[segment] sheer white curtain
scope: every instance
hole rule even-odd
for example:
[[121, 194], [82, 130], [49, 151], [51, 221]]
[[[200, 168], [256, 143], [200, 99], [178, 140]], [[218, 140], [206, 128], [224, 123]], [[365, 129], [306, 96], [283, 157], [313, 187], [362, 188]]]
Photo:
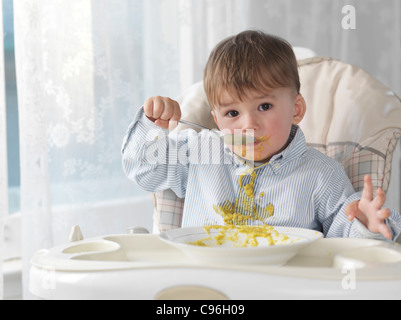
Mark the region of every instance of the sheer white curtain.
[[[121, 167], [120, 150], [123, 136], [137, 107], [141, 105], [144, 98], [145, 83], [149, 89], [156, 82], [159, 89], [180, 87], [172, 81], [162, 81], [161, 76], [145, 81], [146, 68], [143, 57], [151, 55], [143, 49], [144, 36], [142, 30], [144, 4], [149, 1], [127, 1], [115, 0], [99, 1], [79, 0], [43, 1], [19, 0], [14, 2], [16, 63], [20, 125], [21, 189], [23, 277], [25, 298], [30, 296], [27, 291], [30, 257], [39, 249], [66, 242], [72, 225], [80, 225], [86, 237], [104, 234], [121, 233], [136, 222], [131, 219], [135, 214], [127, 215], [112, 209], [113, 205], [139, 196], [151, 198], [145, 193], [140, 191], [124, 177]], [[157, 50], [165, 51], [162, 42]], [[142, 209], [131, 207], [133, 213]], [[105, 207], [111, 208], [105, 217]], [[170, 68], [174, 64], [166, 60]]]
[[[21, 164], [21, 200], [25, 294], [27, 298], [27, 281], [30, 258], [36, 250], [66, 242], [71, 225], [80, 224], [86, 236], [123, 232], [124, 228], [136, 223], [136, 219], [117, 212], [106, 215], [101, 213], [100, 207], [109, 203], [124, 202], [136, 197], [149, 197], [124, 178], [121, 167], [120, 152], [122, 137], [137, 108], [141, 106], [146, 97], [152, 95], [168, 95], [174, 97], [194, 82], [202, 79], [203, 68], [211, 48], [224, 37], [248, 28], [260, 29], [287, 38], [293, 45], [311, 48], [320, 55], [331, 56], [361, 66], [401, 94], [400, 1], [349, 0], [345, 1], [317, 0], [106, 0], [99, 1], [80, 0], [16, 0], [14, 4], [16, 61], [20, 124]], [[356, 29], [346, 30], [342, 28], [342, 6], [352, 4], [356, 10]], [[140, 212], [142, 208], [132, 207], [132, 212]]]
[[[5, 79], [4, 56], [4, 46], [3, 42], [0, 42], [0, 301], [3, 297], [3, 263], [4, 241], [4, 222], [8, 212], [8, 180], [7, 167], [6, 122], [6, 114], [5, 91]], [[2, 6], [0, 6], [0, 34], [3, 34], [3, 21]]]

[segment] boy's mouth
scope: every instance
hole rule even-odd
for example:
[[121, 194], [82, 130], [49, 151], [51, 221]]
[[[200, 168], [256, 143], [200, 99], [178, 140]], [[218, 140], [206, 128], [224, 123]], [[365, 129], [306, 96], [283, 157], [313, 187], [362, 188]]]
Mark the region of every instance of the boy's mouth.
[[233, 145], [234, 149], [233, 151], [238, 155], [239, 155], [244, 158], [254, 161], [257, 159], [261, 158], [265, 149], [265, 142], [266, 144], [270, 140], [271, 136], [261, 136], [259, 137], [247, 136], [252, 138], [250, 142], [250, 143], [245, 144], [241, 145]]
[[256, 146], [257, 145], [259, 145], [265, 142], [269, 141], [270, 137], [263, 136], [255, 138], [255, 140], [253, 144]]
[[268, 136], [262, 136], [255, 139], [257, 140], [257, 141], [261, 143], [264, 142], [269, 141], [271, 136], [267, 137]]
[[225, 144], [235, 146], [247, 145], [256, 144], [258, 141], [258, 139], [253, 136], [240, 134], [227, 134], [223, 136], [223, 140]]
[[264, 136], [258, 137], [256, 137], [249, 135], [229, 134], [223, 137], [224, 143], [228, 145], [237, 146], [247, 146], [258, 145], [267, 141], [271, 138], [269, 137]]

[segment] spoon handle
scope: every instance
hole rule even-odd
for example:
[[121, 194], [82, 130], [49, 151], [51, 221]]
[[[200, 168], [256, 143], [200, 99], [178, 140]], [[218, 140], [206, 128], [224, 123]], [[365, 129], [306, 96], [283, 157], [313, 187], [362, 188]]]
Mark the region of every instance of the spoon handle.
[[185, 120], [181, 119], [179, 121], [180, 123], [196, 127], [202, 129], [210, 130], [211, 129], [204, 126]]

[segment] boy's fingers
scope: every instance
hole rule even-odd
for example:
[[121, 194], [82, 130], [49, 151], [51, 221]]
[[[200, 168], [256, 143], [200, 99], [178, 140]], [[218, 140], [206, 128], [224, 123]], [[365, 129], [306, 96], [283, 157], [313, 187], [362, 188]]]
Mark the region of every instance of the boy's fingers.
[[371, 201], [373, 200], [373, 188], [370, 176], [369, 175], [365, 175], [364, 180], [364, 186], [363, 190], [362, 197]]
[[379, 219], [384, 220], [389, 219], [391, 215], [391, 211], [390, 210], [386, 208], [387, 209], [383, 209], [378, 212], [378, 215]]
[[157, 119], [157, 121], [156, 119], [154, 123], [156, 123], [154, 124], [164, 129], [169, 129], [169, 121], [167, 120]]
[[181, 110], [178, 104], [179, 103], [177, 103], [174, 109], [171, 117], [171, 121], [175, 121], [178, 122], [181, 118]]
[[168, 130], [171, 131], [175, 129], [179, 124], [179, 122], [178, 121], [170, 120], [168, 126]]
[[345, 211], [347, 217], [349, 221], [353, 221], [355, 218], [357, 214], [358, 210], [358, 201], [355, 201], [346, 206]]
[[159, 116], [162, 120], [170, 120], [172, 117], [174, 113], [174, 109], [178, 107], [179, 107], [177, 102], [169, 98], [161, 98], [161, 101], [163, 105], [162, 111]]
[[169, 121], [172, 117], [173, 113], [174, 110], [171, 108], [165, 107], [162, 113], [159, 118], [163, 120]]
[[384, 192], [380, 187], [376, 192], [376, 196], [373, 201], [373, 205], [378, 209], [379, 209], [384, 205], [386, 200], [386, 196]]
[[[153, 118], [158, 119], [160, 119], [165, 109], [165, 103], [163, 99], [158, 98], [154, 100], [153, 105]], [[163, 119], [161, 120], [165, 120], [167, 119]]]
[[153, 100], [150, 98], [145, 101], [144, 106], [143, 105], [145, 115], [149, 118], [154, 118], [153, 115]]
[[386, 224], [384, 223], [379, 226], [379, 232], [387, 239], [392, 239], [392, 234], [390, 230]]
[[148, 98], [145, 102], [143, 107], [145, 115], [150, 119], [158, 126], [164, 129], [169, 129], [173, 128], [177, 126], [177, 124], [169, 124], [169, 121], [178, 122], [181, 118], [181, 111], [178, 102], [169, 98], [160, 97], [154, 97]]

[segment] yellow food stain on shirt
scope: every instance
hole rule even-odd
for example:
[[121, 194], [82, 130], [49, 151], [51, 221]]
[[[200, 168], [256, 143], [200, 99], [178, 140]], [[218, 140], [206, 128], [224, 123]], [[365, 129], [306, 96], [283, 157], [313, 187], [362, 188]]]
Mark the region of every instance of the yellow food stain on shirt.
[[264, 210], [265, 210], [266, 213], [267, 211], [268, 217], [272, 217], [274, 214], [274, 206], [271, 204], [270, 204], [266, 206]]
[[242, 188], [242, 186], [247, 197], [252, 198], [254, 198], [255, 197], [254, 192], [255, 180], [257, 175], [256, 175], [255, 171], [252, 170], [250, 174], [251, 174], [251, 180], [248, 185], [243, 186], [243, 178], [248, 174], [241, 174], [239, 181], [240, 188]]
[[[217, 246], [224, 244], [227, 240], [233, 242], [235, 246], [244, 247], [255, 247], [259, 245], [257, 238], [261, 238], [266, 239], [268, 245], [273, 245], [284, 242], [289, 239], [286, 235], [281, 235], [271, 226], [264, 222], [265, 218], [274, 216], [274, 208], [273, 204], [269, 204], [263, 209], [262, 216], [258, 216], [257, 209], [254, 200], [255, 196], [254, 192], [255, 182], [257, 175], [254, 168], [250, 168], [242, 173], [238, 181], [240, 189], [239, 195], [234, 204], [227, 200], [221, 206], [213, 205], [215, 212], [222, 216], [225, 225], [219, 225], [203, 226], [208, 236], [207, 238], [198, 240], [189, 244], [200, 246], [208, 246], [206, 243], [214, 240]], [[259, 221], [262, 225], [255, 226], [247, 225], [247, 221]], [[218, 234], [212, 238], [210, 230], [218, 230]], [[250, 176], [250, 180], [246, 185], [244, 182], [245, 177]], [[239, 208], [246, 214], [238, 212]], [[260, 197], [265, 195], [261, 192]]]

